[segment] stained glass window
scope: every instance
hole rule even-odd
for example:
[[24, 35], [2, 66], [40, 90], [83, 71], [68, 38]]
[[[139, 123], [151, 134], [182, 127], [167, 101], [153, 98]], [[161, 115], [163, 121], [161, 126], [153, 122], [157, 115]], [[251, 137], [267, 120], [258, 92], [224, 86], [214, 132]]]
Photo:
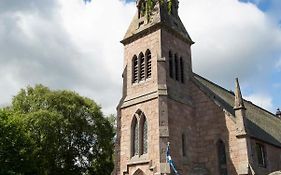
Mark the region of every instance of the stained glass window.
[[138, 155], [139, 153], [139, 129], [137, 119], [135, 118], [133, 122], [134, 122], [133, 125], [133, 156]]
[[143, 112], [139, 111], [135, 114], [132, 125], [132, 156], [140, 155], [138, 156], [140, 156], [147, 153], [148, 151], [148, 127], [146, 118]]
[[145, 118], [144, 117], [143, 130], [143, 154], [146, 154], [148, 149], [147, 146], [148, 148], [148, 140], [147, 142], [148, 138], [147, 131], [148, 131], [147, 124], [147, 122]]

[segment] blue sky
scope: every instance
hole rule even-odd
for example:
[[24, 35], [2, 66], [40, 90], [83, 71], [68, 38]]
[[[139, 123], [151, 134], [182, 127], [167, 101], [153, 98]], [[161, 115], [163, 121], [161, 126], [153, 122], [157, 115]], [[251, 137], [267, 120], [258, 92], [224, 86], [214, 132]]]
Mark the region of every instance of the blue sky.
[[[33, 86], [40, 83], [54, 89], [68, 89], [73, 90], [84, 96], [90, 97], [102, 105], [105, 114], [115, 113], [115, 108], [121, 96], [122, 89], [123, 47], [120, 41], [124, 35], [136, 11], [135, 1], [115, 0], [94, 0], [90, 3], [85, 4], [82, 0], [27, 0], [23, 2], [16, 0], [0, 0], [0, 106], [9, 105], [13, 96], [22, 88], [29, 85]], [[233, 89], [235, 77], [239, 77], [244, 97], [249, 100], [273, 112], [281, 105], [281, 24], [281, 0], [229, 0], [225, 1], [219, 0], [180, 0], [179, 11], [180, 16], [187, 30], [195, 42], [192, 48], [193, 71], [228, 89]]]
[[[242, 2], [247, 3], [251, 3], [255, 5], [262, 11], [268, 15], [271, 19], [277, 23], [281, 24], [281, 1], [279, 0], [239, 0]], [[278, 69], [272, 69], [268, 78], [267, 86], [263, 88], [268, 90], [273, 97], [273, 104], [277, 104], [274, 106], [278, 106], [281, 107], [281, 93], [280, 89], [281, 83], [281, 70], [280, 68]], [[280, 58], [280, 53], [272, 53], [272, 55], [268, 55], [268, 57], [275, 57]], [[251, 89], [247, 90], [251, 92]], [[280, 29], [281, 31], [281, 27], [280, 25]]]

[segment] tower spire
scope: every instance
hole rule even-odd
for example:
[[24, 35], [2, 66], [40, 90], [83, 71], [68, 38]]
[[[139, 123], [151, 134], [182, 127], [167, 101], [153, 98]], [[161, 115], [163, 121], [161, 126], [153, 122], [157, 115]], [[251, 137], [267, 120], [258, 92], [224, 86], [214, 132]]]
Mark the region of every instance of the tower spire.
[[241, 91], [238, 78], [236, 78], [235, 85], [235, 103], [234, 110], [245, 109], [246, 109], [244, 105], [244, 101], [243, 100]]

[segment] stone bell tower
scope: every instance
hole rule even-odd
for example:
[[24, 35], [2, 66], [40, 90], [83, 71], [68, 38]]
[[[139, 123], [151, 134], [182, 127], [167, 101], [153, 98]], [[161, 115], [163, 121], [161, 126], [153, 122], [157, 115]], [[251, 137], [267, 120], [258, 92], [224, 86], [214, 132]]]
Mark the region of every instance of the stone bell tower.
[[[134, 17], [126, 33], [124, 38], [121, 42], [124, 46], [123, 94], [118, 106], [116, 158], [114, 174], [119, 175], [138, 175], [142, 174], [149, 175], [170, 173], [170, 169], [166, 162], [166, 150], [167, 142], [171, 142], [171, 152], [180, 172], [184, 174], [185, 170], [189, 161], [186, 155], [185, 149], [179, 149], [177, 144], [181, 144], [181, 147], [185, 147], [185, 136], [192, 128], [192, 110], [191, 93], [189, 81], [192, 75], [191, 56], [190, 48], [193, 43], [178, 15], [178, 1], [174, 0], [170, 2], [166, 0], [162, 3], [155, 1], [151, 14], [146, 12], [147, 0], [137, 0], [136, 5], [137, 12]], [[172, 3], [169, 8], [169, 3]]]

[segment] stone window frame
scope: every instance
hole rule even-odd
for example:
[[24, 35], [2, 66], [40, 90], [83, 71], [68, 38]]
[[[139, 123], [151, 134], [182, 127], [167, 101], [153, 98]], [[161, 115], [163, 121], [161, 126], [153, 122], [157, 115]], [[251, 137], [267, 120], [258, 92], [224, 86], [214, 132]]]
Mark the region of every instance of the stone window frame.
[[147, 49], [144, 55], [143, 52], [140, 52], [138, 56], [134, 55], [131, 62], [132, 66], [131, 76], [132, 80], [132, 84], [136, 84], [147, 81], [152, 78], [152, 54], [150, 50], [151, 49]]
[[[131, 158], [136, 157], [140, 157], [140, 156], [148, 154], [148, 123], [146, 115], [140, 110], [138, 110], [133, 116], [133, 118], [131, 124]], [[145, 127], [144, 127], [146, 124], [146, 135], [144, 135]], [[136, 129], [137, 127], [137, 131]], [[136, 136], [137, 134], [137, 138]], [[145, 146], [146, 144], [146, 148]], [[138, 140], [135, 140], [136, 139]]]
[[259, 142], [256, 142], [255, 145], [255, 149], [257, 164], [258, 166], [263, 168], [267, 168], [267, 156], [266, 147], [263, 143]]
[[[221, 139], [218, 139], [216, 143], [217, 157], [218, 166], [218, 170], [220, 175], [225, 175], [223, 171], [226, 171], [227, 174], [229, 174], [228, 171], [228, 160], [227, 162], [228, 156], [227, 154], [225, 142]], [[220, 153], [222, 150], [224, 153], [224, 158]], [[222, 163], [221, 161], [222, 157], [224, 160], [223, 161]], [[220, 149], [223, 148], [223, 150]]]

